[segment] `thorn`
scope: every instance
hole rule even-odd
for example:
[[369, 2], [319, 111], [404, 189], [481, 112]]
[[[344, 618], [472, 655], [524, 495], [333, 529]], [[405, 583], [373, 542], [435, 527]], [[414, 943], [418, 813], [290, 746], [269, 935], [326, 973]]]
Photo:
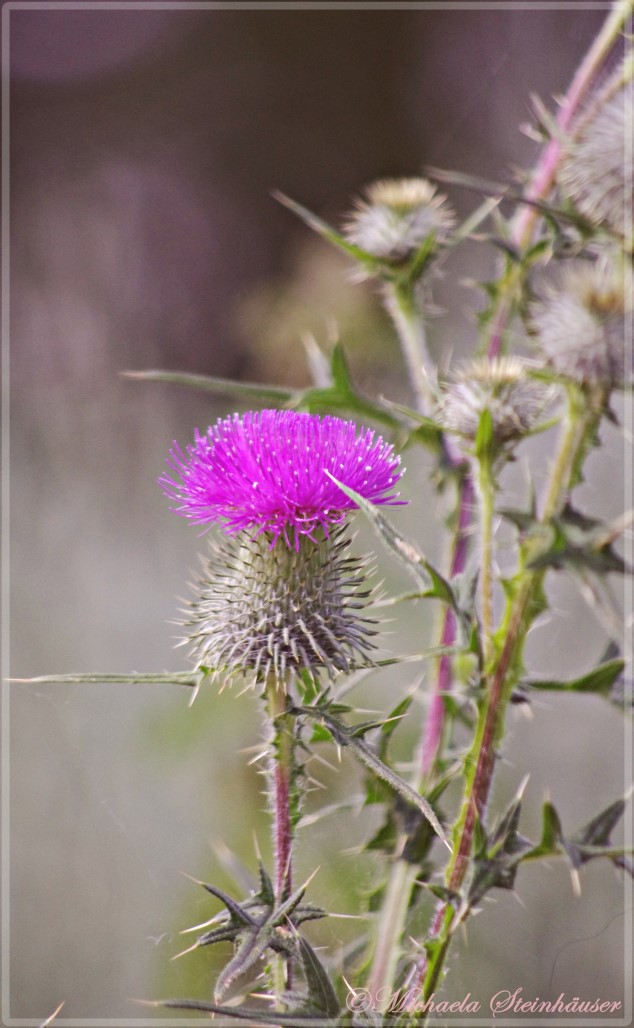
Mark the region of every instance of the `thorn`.
[[200, 886], [205, 887], [205, 883], [202, 881], [195, 878], [186, 872], [182, 871], [177, 872], [195, 884]]
[[517, 790], [516, 795], [516, 800], [521, 800], [530, 777], [527, 773], [522, 780]]
[[195, 931], [199, 931], [209, 927], [213, 924], [218, 922], [221, 918], [223, 914], [218, 914], [209, 920], [205, 922], [180, 931], [179, 934], [182, 935], [191, 933]]
[[169, 959], [174, 961], [187, 954], [195, 950], [200, 947], [197, 941], [193, 945], [178, 953]]
[[580, 897], [582, 892], [580, 878], [578, 870], [576, 868], [572, 868], [570, 873], [571, 877], [572, 889], [573, 893], [576, 897]]
[[46, 1026], [50, 1025], [60, 1012], [65, 1005], [65, 1001], [62, 1001], [56, 1009], [42, 1024], [39, 1028], [46, 1028]]

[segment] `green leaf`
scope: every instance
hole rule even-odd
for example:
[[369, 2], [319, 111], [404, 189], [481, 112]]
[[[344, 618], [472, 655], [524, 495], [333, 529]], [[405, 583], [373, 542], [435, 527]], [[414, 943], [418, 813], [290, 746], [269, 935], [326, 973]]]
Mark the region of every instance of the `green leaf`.
[[401, 536], [375, 505], [341, 482], [328, 472], [326, 472], [335, 484], [354, 501], [368, 519], [388, 549], [397, 555], [401, 561], [417, 580], [427, 586], [427, 591], [421, 595], [438, 597], [455, 606], [455, 598], [450, 585], [416, 548], [413, 544]]
[[622, 798], [612, 803], [592, 819], [571, 837], [571, 841], [582, 845], [603, 846], [611, 846], [609, 837], [612, 831], [623, 815], [627, 804]]
[[150, 1006], [210, 1013], [217, 1014], [230, 1018], [249, 1021], [253, 1025], [261, 1024], [270, 1025], [287, 1025], [291, 1028], [338, 1028], [338, 1019], [325, 1019], [323, 1014], [314, 1016], [303, 1012], [298, 1013], [293, 1011], [285, 1012], [273, 1010], [269, 1011], [265, 1008], [233, 1007], [209, 1003], [203, 1001], [183, 999], [170, 999], [143, 1004]]
[[410, 693], [401, 701], [395, 706], [381, 726], [381, 732], [379, 744], [379, 754], [384, 761], [387, 756], [388, 745], [396, 728], [402, 719], [408, 713], [414, 698], [414, 693]]
[[526, 566], [530, 568], [552, 567], [557, 568], [569, 567], [573, 570], [589, 570], [598, 574], [610, 572], [625, 573], [629, 570], [620, 556], [613, 548], [614, 529], [595, 519], [590, 518], [568, 505], [559, 516], [546, 523], [539, 521], [534, 513], [508, 509], [499, 511], [502, 515], [516, 525], [523, 536], [527, 559]]
[[332, 735], [326, 726], [321, 724], [315, 724], [313, 727], [313, 731], [311, 740], [313, 743], [324, 742], [332, 742], [333, 740]]
[[490, 409], [486, 408], [481, 412], [474, 441], [474, 452], [477, 459], [481, 461], [489, 461], [493, 455], [494, 447], [493, 421]]
[[623, 671], [626, 663], [621, 659], [613, 659], [602, 664], [589, 673], [572, 680], [549, 680], [531, 679], [521, 683], [525, 687], [538, 690], [597, 693], [609, 696], [612, 687]]
[[279, 191], [274, 191], [273, 196], [284, 206], [296, 215], [310, 228], [329, 242], [371, 270], [379, 270], [383, 264], [373, 255], [350, 242], [327, 223], [303, 206]]
[[312, 388], [294, 394], [293, 407], [313, 413], [334, 412], [345, 413], [363, 419], [368, 419], [386, 426], [395, 431], [401, 431], [402, 427], [395, 417], [383, 407], [376, 405], [359, 393], [353, 385], [343, 347], [338, 342], [332, 350], [330, 371], [331, 383], [328, 387]]
[[165, 370], [142, 370], [123, 372], [121, 376], [132, 380], [160, 382], [193, 388], [211, 393], [256, 399], [265, 402], [274, 401], [279, 404], [289, 403], [297, 399], [299, 393], [279, 386], [246, 382], [203, 375]]
[[327, 1017], [335, 1018], [339, 1014], [340, 1005], [328, 974], [319, 960], [314, 950], [304, 938], [298, 937], [300, 957], [308, 990], [308, 1005], [312, 1011], [323, 1013]]
[[409, 259], [406, 267], [405, 280], [410, 289], [416, 284], [423, 274], [430, 260], [433, 256], [437, 248], [436, 243], [436, 235], [433, 231], [425, 238], [418, 251]]
[[433, 809], [426, 799], [417, 792], [403, 779], [379, 758], [363, 739], [359, 738], [354, 734], [354, 730], [336, 718], [322, 706], [296, 708], [296, 713], [303, 714], [311, 719], [322, 720], [328, 728], [337, 744], [343, 747], [349, 747], [360, 762], [406, 801], [416, 807], [430, 823], [436, 833], [450, 849], [445, 833]]
[[38, 685], [62, 684], [174, 684], [196, 689], [206, 675], [212, 673], [211, 669], [203, 669], [199, 672], [167, 673], [133, 673], [129, 674], [103, 673], [85, 673], [41, 676], [27, 679], [10, 679], [11, 682]]
[[556, 854], [560, 852], [560, 843], [562, 836], [562, 831], [561, 824], [558, 813], [552, 803], [546, 801], [543, 806], [542, 811], [542, 836], [539, 844], [526, 854], [526, 858], [532, 858]]

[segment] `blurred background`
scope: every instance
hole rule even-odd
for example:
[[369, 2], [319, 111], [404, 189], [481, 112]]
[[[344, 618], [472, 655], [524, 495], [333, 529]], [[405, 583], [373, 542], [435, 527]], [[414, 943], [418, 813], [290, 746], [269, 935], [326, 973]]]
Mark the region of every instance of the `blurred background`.
[[[10, 13], [12, 676], [186, 669], [176, 620], [202, 545], [196, 531], [171, 513], [156, 482], [170, 445], [235, 408], [235, 401], [170, 386], [126, 381], [119, 372], [157, 367], [299, 386], [309, 384], [301, 337], [309, 332], [326, 347], [336, 326], [360, 388], [408, 402], [397, 347], [371, 285], [353, 284], [348, 265], [270, 197], [276, 188], [337, 223], [363, 185], [380, 176], [418, 174], [428, 164], [506, 181], [535, 158], [536, 145], [519, 131], [534, 91], [547, 103], [564, 89], [605, 15], [602, 10], [247, 10], [152, 10], [16, 9]], [[10, 979], [3, 983], [4, 1016], [38, 1022], [65, 1001], [62, 1020], [155, 1024], [132, 1000], [174, 995], [210, 998], [216, 955], [203, 951], [172, 961], [193, 939], [178, 932], [215, 914], [218, 906], [180, 872], [241, 894], [230, 870], [256, 871], [256, 847], [270, 854], [262, 779], [249, 761], [262, 739], [258, 698], [209, 688], [192, 705], [176, 686], [19, 686], [11, 688]], [[450, 965], [446, 997], [481, 999], [522, 986], [525, 996], [623, 999], [625, 902], [621, 878], [608, 862], [588, 865], [576, 898], [563, 860], [520, 871], [516, 895], [500, 892], [473, 923]], [[543, 695], [532, 705], [532, 718], [512, 715], [492, 805], [502, 807], [530, 771], [522, 831], [539, 836], [541, 803], [548, 792], [571, 830], [623, 793], [625, 736], [621, 715], [601, 699]], [[334, 816], [306, 828], [300, 839], [297, 880], [320, 865], [309, 899], [352, 912], [377, 880], [377, 862], [358, 850], [378, 826], [375, 811]], [[606, 632], [563, 574], [551, 584], [552, 617], [532, 636], [528, 654], [531, 672], [571, 677], [588, 669], [606, 646]], [[483, 247], [467, 247], [448, 262], [433, 295], [440, 309], [430, 328], [430, 346], [440, 362], [473, 352], [480, 296], [464, 280], [490, 277], [495, 265]], [[440, 563], [443, 516], [426, 482], [427, 458], [407, 454], [406, 492], [415, 502], [393, 518]], [[607, 428], [578, 503], [589, 513], [610, 516], [622, 511], [623, 456], [619, 430]], [[432, 641], [438, 612], [421, 603], [387, 625], [386, 653], [412, 652]], [[395, 676], [372, 676], [353, 694], [359, 705], [388, 711], [421, 677], [407, 665]], [[309, 798], [309, 811], [362, 789], [354, 767], [318, 774], [328, 790]], [[311, 939], [335, 953], [361, 930], [358, 922], [329, 920], [311, 930]], [[414, 748], [425, 706], [395, 738], [404, 761]], [[508, 503], [526, 498], [526, 472], [519, 466], [506, 479]], [[549, 434], [532, 447], [539, 487], [555, 437]], [[477, 197], [455, 189], [450, 200], [462, 215], [476, 206]], [[394, 592], [411, 584], [387, 563], [380, 570]], [[375, 538], [359, 525], [359, 549], [374, 550]], [[428, 907], [411, 931], [424, 929]]]

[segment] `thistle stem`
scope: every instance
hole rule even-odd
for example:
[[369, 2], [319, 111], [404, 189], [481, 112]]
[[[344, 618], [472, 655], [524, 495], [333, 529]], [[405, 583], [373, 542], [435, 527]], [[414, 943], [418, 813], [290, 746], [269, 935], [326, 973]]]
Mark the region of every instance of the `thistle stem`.
[[478, 464], [478, 487], [480, 502], [480, 537], [481, 551], [480, 558], [481, 632], [482, 636], [483, 660], [485, 675], [492, 659], [493, 610], [492, 597], [492, 564], [494, 501], [495, 487], [489, 455], [482, 455]]
[[[484, 816], [489, 796], [499, 743], [503, 732], [506, 708], [517, 677], [523, 645], [532, 620], [532, 609], [543, 583], [546, 570], [523, 567], [515, 594], [510, 601], [499, 635], [504, 641], [499, 657], [488, 675], [488, 691], [480, 707], [475, 736], [466, 764], [466, 778], [464, 800], [454, 831], [455, 846], [445, 877], [446, 886], [454, 892], [460, 892], [469, 864], [476, 819]], [[541, 521], [545, 525], [559, 512], [576, 480], [578, 468], [601, 417], [606, 399], [604, 391], [583, 391], [571, 386], [569, 393], [569, 410], [562, 432], [556, 459], [551, 469]], [[458, 925], [469, 913], [465, 904], [457, 915], [448, 904], [440, 904], [435, 914], [430, 933], [440, 939], [433, 960], [421, 962], [421, 977], [424, 998], [428, 999], [437, 987], [452, 937]]]
[[428, 413], [433, 399], [432, 383], [430, 377], [431, 364], [427, 349], [425, 324], [422, 312], [414, 294], [413, 287], [389, 283], [385, 290], [385, 305], [392, 319], [397, 332], [403, 357], [414, 396], [417, 410], [421, 413]]
[[[392, 989], [400, 953], [400, 941], [406, 921], [412, 889], [417, 875], [416, 866], [397, 856], [392, 866], [382, 907], [377, 931], [372, 965], [367, 985], [369, 995], [373, 997], [384, 995], [389, 999]], [[405, 836], [398, 840], [396, 849], [399, 854], [407, 840]]]
[[[443, 655], [439, 660], [435, 686], [425, 723], [422, 743], [421, 766], [423, 779], [428, 779], [432, 772], [440, 751], [445, 715], [445, 695], [451, 688], [452, 661], [450, 655]], [[465, 570], [469, 546], [470, 531], [473, 515], [474, 487], [471, 475], [467, 471], [460, 481], [458, 500], [457, 528], [454, 538], [450, 566], [450, 580]], [[446, 607], [444, 612], [441, 633], [441, 646], [450, 646], [456, 641], [456, 625], [455, 616], [451, 608]]]
[[[294, 752], [295, 742], [293, 717], [289, 710], [289, 698], [285, 687], [271, 674], [266, 681], [265, 697], [273, 731], [273, 754], [269, 768], [270, 788], [273, 822], [273, 841], [275, 872], [275, 897], [278, 904], [284, 901], [292, 892], [292, 848], [294, 833], [293, 799], [294, 785]], [[292, 985], [291, 967], [281, 954], [272, 957], [271, 968], [277, 1009], [281, 1009], [280, 995]]]
[[[634, 10], [634, 0], [617, 0], [577, 71], [561, 104], [556, 120], [558, 134], [549, 140], [541, 154], [526, 193], [526, 199], [533, 202], [545, 199], [553, 188], [558, 167], [563, 155], [563, 143], [570, 130], [581, 105], [603, 63]], [[498, 356], [502, 348], [504, 332], [512, 311], [515, 293], [523, 278], [524, 268], [519, 261], [510, 269], [491, 322], [487, 354], [491, 357]], [[521, 253], [529, 246], [540, 212], [532, 203], [525, 205], [519, 209], [512, 225], [511, 240]]]
[[275, 868], [275, 888], [277, 902], [283, 901], [292, 891], [292, 852], [293, 830], [291, 804], [291, 796], [294, 759], [294, 743], [293, 718], [288, 712], [288, 697], [286, 691], [278, 683], [274, 676], [269, 676], [266, 686], [266, 695], [268, 710], [273, 730], [273, 756], [270, 770], [271, 778], [271, 792], [273, 812], [273, 837]]

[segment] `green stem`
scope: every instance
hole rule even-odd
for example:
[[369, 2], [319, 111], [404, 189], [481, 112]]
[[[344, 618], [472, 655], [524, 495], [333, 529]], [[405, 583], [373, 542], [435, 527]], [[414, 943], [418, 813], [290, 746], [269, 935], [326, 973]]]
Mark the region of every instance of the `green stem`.
[[[525, 194], [529, 201], [543, 201], [552, 190], [564, 150], [564, 140], [570, 133], [578, 113], [587, 94], [592, 87], [603, 64], [634, 10], [634, 0], [617, 0], [579, 67], [561, 104], [556, 121], [559, 132], [558, 136], [551, 138], [543, 149]], [[491, 357], [497, 356], [502, 348], [504, 333], [513, 311], [516, 293], [522, 282], [526, 270], [522, 262], [516, 262], [511, 268], [500, 290], [489, 328], [487, 353]], [[527, 204], [518, 210], [511, 229], [511, 241], [522, 254], [531, 243], [540, 212], [534, 204]]]
[[478, 479], [480, 506], [480, 541], [481, 545], [480, 564], [481, 625], [484, 669], [486, 673], [493, 656], [492, 641], [493, 629], [492, 576], [493, 554], [493, 531], [495, 484], [489, 454], [482, 454], [478, 462]]
[[412, 889], [418, 873], [417, 867], [401, 858], [400, 854], [408, 838], [404, 835], [397, 843], [395, 860], [391, 870], [378, 924], [372, 965], [367, 984], [369, 995], [373, 997], [385, 996], [387, 1004], [391, 995], [400, 953], [400, 942], [406, 921]]
[[[525, 567], [520, 572], [514, 595], [509, 601], [505, 617], [498, 634], [499, 639], [504, 641], [497, 661], [489, 673], [487, 693], [480, 706], [474, 740], [465, 765], [465, 791], [463, 804], [454, 829], [455, 846], [445, 877], [446, 886], [455, 893], [460, 891], [469, 866], [476, 820], [484, 816], [489, 796], [498, 748], [503, 734], [507, 706], [519, 672], [524, 642], [533, 619], [535, 606], [547, 570]], [[562, 432], [556, 459], [551, 469], [541, 521], [545, 525], [561, 510], [573, 485], [577, 481], [580, 464], [595, 433], [605, 405], [606, 396], [603, 390], [581, 389], [571, 386], [569, 390], [569, 410]], [[427, 1000], [438, 986], [453, 933], [470, 912], [465, 905], [458, 914], [448, 905], [444, 904], [437, 910], [431, 933], [438, 938], [438, 947], [424, 969], [423, 997]]]
[[386, 285], [385, 304], [396, 328], [410, 383], [415, 397], [416, 407], [422, 413], [429, 413], [433, 399], [433, 392], [431, 375], [431, 364], [427, 349], [425, 324], [423, 314], [414, 294], [414, 287], [393, 283]]

